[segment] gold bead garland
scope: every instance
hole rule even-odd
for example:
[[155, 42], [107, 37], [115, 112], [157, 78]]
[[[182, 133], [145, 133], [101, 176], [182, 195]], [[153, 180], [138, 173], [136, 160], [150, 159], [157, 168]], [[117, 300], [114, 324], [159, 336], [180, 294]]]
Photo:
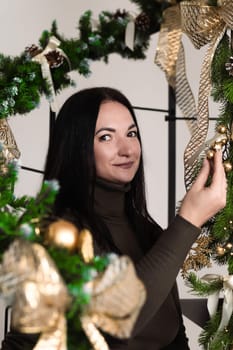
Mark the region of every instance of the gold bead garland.
[[[216, 253], [218, 256], [222, 256], [226, 254], [231, 254], [229, 255], [233, 256], [233, 242], [231, 241], [227, 241], [227, 240], [221, 244], [218, 244], [216, 247]], [[231, 220], [229, 220], [229, 224], [228, 226], [224, 226], [223, 229], [225, 232], [225, 234], [229, 236], [233, 229], [233, 221]]]
[[[206, 152], [206, 155], [207, 159], [212, 160], [214, 157], [214, 155], [217, 150], [221, 150], [232, 138], [232, 134], [230, 134], [226, 126], [221, 124], [217, 126], [217, 133], [219, 133], [219, 136], [215, 137], [209, 148]], [[232, 163], [228, 160], [224, 160], [223, 163], [224, 168], [226, 173], [232, 171]]]

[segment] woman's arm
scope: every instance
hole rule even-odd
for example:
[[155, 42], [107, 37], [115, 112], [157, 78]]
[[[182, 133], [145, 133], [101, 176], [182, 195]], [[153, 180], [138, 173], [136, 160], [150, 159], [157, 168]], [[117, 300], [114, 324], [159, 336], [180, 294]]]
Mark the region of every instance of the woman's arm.
[[214, 159], [212, 181], [210, 186], [206, 187], [206, 182], [210, 173], [210, 163], [205, 159], [203, 166], [193, 185], [184, 198], [178, 215], [164, 232], [159, 237], [148, 253], [136, 264], [136, 269], [139, 277], [143, 282], [147, 291], [147, 300], [141, 312], [134, 329], [134, 335], [138, 333], [156, 313], [166, 299], [172, 288], [176, 280], [176, 278], [189, 250], [201, 231], [200, 228], [204, 223], [226, 205], [226, 190], [227, 186], [225, 172], [222, 163], [222, 154], [218, 151], [215, 155]]

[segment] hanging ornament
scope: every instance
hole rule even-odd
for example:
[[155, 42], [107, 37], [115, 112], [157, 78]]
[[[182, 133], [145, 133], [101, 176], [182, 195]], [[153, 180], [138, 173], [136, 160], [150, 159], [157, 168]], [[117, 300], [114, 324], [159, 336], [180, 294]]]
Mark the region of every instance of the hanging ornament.
[[221, 256], [225, 254], [225, 248], [221, 246], [217, 246], [216, 249], [216, 251], [217, 255]]
[[77, 246], [78, 242], [78, 238], [79, 232], [76, 226], [70, 222], [65, 220], [58, 220], [49, 225], [46, 235], [46, 243], [52, 244], [58, 247], [63, 248], [64, 248], [70, 251], [74, 251]]
[[[209, 146], [209, 148], [206, 152], [206, 156], [209, 160], [213, 159], [215, 152], [215, 151], [220, 150], [225, 146], [230, 139], [230, 137], [231, 137], [227, 128], [225, 125], [220, 124], [217, 128], [217, 131], [213, 138], [206, 142], [207, 143], [205, 144]], [[224, 163], [225, 163], [224, 167], [226, 172], [232, 171], [230, 162], [225, 161]]]
[[209, 149], [206, 154], [208, 160], [209, 158], [209, 160], [213, 159], [215, 152], [213, 151], [215, 150]]
[[136, 27], [139, 31], [146, 32], [149, 30], [150, 26], [150, 19], [148, 15], [145, 13], [143, 12], [141, 13], [136, 17], [135, 22]]
[[66, 220], [60, 219], [50, 224], [47, 229], [45, 236], [45, 242], [48, 244], [52, 244], [58, 247], [66, 249], [71, 252], [78, 251], [86, 263], [90, 262], [94, 258], [94, 254], [93, 241], [92, 236], [89, 230], [85, 229], [80, 230], [72, 223]]
[[227, 127], [224, 125], [220, 124], [219, 126], [218, 124], [217, 131], [221, 134], [226, 134], [227, 132]]
[[228, 71], [229, 75], [232, 76], [233, 76], [233, 57], [232, 55], [229, 59], [229, 63], [228, 61], [225, 65], [226, 71]]
[[232, 171], [232, 165], [230, 161], [224, 161], [223, 164], [224, 168], [227, 173], [231, 171]]
[[231, 250], [232, 248], [232, 242], [231, 244], [230, 242], [226, 244], [226, 249]]

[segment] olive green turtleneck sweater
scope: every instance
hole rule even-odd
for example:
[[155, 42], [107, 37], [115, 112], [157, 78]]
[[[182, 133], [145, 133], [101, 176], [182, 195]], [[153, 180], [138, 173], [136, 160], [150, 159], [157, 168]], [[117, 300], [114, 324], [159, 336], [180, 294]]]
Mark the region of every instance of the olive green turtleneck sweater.
[[[191, 246], [194, 242], [201, 231], [179, 216], [176, 217], [167, 230], [163, 230], [155, 225], [155, 236], [158, 237], [148, 252], [144, 254], [140, 246], [135, 233], [132, 228], [125, 214], [124, 207], [125, 193], [129, 190], [129, 186], [114, 184], [102, 180], [98, 180], [95, 192], [95, 211], [103, 220], [110, 232], [113, 240], [120, 252], [131, 257], [135, 264], [138, 275], [145, 285], [147, 292], [147, 300], [141, 312], [134, 328], [132, 338], [127, 342], [117, 342], [110, 345], [111, 349], [124, 350], [142, 350], [143, 348], [147, 350], [155, 350], [162, 349], [169, 345], [176, 337], [182, 324], [178, 295], [175, 281], [180, 268]], [[176, 348], [175, 345], [170, 349], [180, 349], [178, 350], [188, 349], [184, 335], [183, 334], [184, 341]], [[95, 253], [100, 255], [101, 249], [95, 243]]]

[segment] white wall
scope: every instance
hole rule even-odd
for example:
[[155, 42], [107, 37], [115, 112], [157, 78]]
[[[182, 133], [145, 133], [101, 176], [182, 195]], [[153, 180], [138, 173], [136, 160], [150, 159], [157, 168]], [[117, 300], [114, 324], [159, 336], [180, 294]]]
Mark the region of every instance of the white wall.
[[[8, 0], [1, 3], [0, 20], [0, 29], [1, 35], [0, 52], [6, 55], [19, 55], [25, 47], [34, 44], [38, 44], [38, 39], [44, 29], [50, 29], [52, 21], [56, 19], [59, 32], [64, 34], [66, 38], [77, 37], [78, 33], [77, 29], [78, 19], [85, 10], [91, 9], [96, 16], [103, 10], [115, 10], [119, 8], [130, 10], [134, 13], [138, 13], [136, 6], [127, 0], [120, 0], [116, 2], [105, 0], [85, 0], [80, 1], [70, 0], [65, 1], [49, 0], [34, 1], [30, 0]], [[131, 60], [123, 59], [116, 54], [112, 54], [107, 65], [102, 62], [93, 62], [91, 66], [92, 74], [88, 79], [81, 76], [77, 73], [71, 73], [77, 84], [76, 89], [70, 88], [63, 91], [58, 97], [59, 105], [71, 94], [81, 88], [97, 85], [111, 86], [118, 88], [128, 96], [134, 106], [168, 109], [168, 87], [164, 75], [154, 63], [154, 58], [158, 35], [152, 36], [146, 60]], [[150, 213], [158, 221], [161, 226], [166, 227], [168, 213], [167, 209], [168, 189], [168, 127], [163, 114], [153, 112], [137, 111], [138, 120], [142, 130], [144, 148], [146, 171], [148, 200]], [[47, 101], [43, 97], [39, 108], [27, 115], [10, 117], [9, 121], [21, 152], [21, 165], [38, 169], [43, 169], [48, 139], [49, 108]], [[183, 181], [183, 151], [189, 139], [189, 133], [184, 121], [177, 121], [177, 167], [176, 174], [177, 182], [176, 198], [178, 202], [185, 193]], [[198, 77], [204, 49], [200, 52], [194, 50], [188, 39], [184, 38], [187, 56], [187, 73], [196, 96], [198, 88]], [[19, 179], [16, 189], [16, 195], [28, 194], [33, 196], [37, 191], [41, 182], [41, 175], [23, 170], [21, 170]], [[192, 350], [198, 350], [197, 339], [200, 329], [189, 320], [185, 320]], [[188, 298], [192, 297], [185, 286], [183, 280], [179, 277], [180, 298]], [[215, 116], [217, 112], [217, 107], [211, 104], [211, 115]]]

